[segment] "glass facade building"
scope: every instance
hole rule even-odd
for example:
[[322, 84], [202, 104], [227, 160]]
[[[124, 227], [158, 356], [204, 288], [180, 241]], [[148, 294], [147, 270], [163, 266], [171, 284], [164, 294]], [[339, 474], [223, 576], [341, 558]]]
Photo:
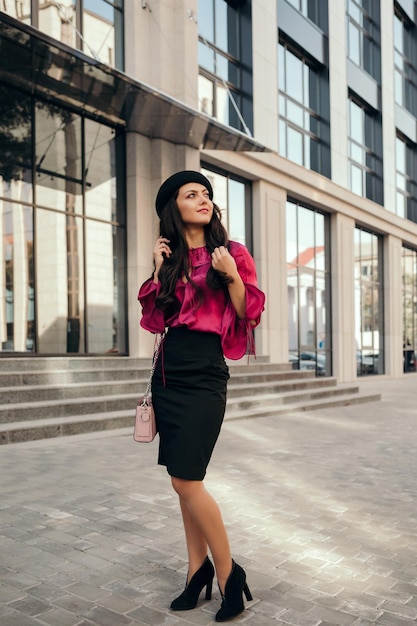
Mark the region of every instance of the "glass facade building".
[[412, 373], [417, 340], [416, 318], [417, 192], [417, 83], [415, 65], [417, 23], [412, 0], [399, 0], [388, 6], [377, 0], [279, 0], [273, 3], [255, 3], [250, 0], [200, 0], [184, 12], [170, 1], [131, 3], [115, 0], [4, 0], [0, 7], [0, 289], [3, 296], [0, 312], [1, 356], [102, 355], [150, 356], [150, 342], [138, 327], [137, 288], [151, 272], [152, 238], [158, 229], [152, 201], [162, 180], [178, 169], [199, 169], [211, 180], [230, 238], [245, 244], [256, 258], [260, 285], [267, 293], [267, 310], [257, 334], [258, 355], [346, 382], [361, 376], [399, 376]]

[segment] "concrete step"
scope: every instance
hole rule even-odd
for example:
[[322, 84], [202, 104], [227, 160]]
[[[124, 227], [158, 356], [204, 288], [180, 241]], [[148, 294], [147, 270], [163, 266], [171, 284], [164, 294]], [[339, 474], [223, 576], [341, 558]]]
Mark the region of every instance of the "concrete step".
[[[83, 358], [50, 357], [44, 358], [0, 358], [0, 443], [6, 443], [123, 428], [133, 426], [134, 415], [137, 398], [144, 392], [149, 374], [151, 360], [126, 357], [89, 357]], [[314, 371], [302, 370], [293, 370], [289, 363], [271, 364], [266, 357], [260, 360], [228, 362], [231, 376], [228, 387], [228, 399], [226, 419], [237, 419], [270, 415], [278, 415], [284, 411], [301, 410], [376, 400], [380, 397], [361, 395], [356, 385], [338, 385], [334, 377], [316, 377]]]
[[118, 357], [35, 357], [6, 357], [0, 356], [0, 372], [47, 371], [63, 370], [108, 369], [115, 369], [127, 366], [134, 367], [145, 367], [149, 366], [150, 358]]
[[[72, 416], [66, 419], [53, 418], [21, 422], [17, 424], [9, 423], [0, 425], [0, 445], [40, 439], [57, 437], [124, 428], [128, 427], [133, 429], [134, 417], [134, 408], [130, 407], [129, 410], [109, 412], [105, 414], [100, 413], [96, 414]], [[276, 416], [278, 420], [280, 414], [341, 406], [377, 401], [381, 399], [380, 394], [350, 393], [346, 387], [345, 393], [329, 396], [324, 396], [313, 399], [303, 398], [300, 402], [270, 403], [259, 402], [254, 406], [243, 409], [228, 405], [225, 417], [226, 420], [246, 419], [269, 416]]]
[[240, 410], [228, 412], [227, 417], [230, 420], [255, 418], [276, 415], [278, 418], [280, 414], [295, 412], [301, 412], [310, 411], [327, 408], [372, 402], [381, 400], [381, 394], [355, 393], [351, 394], [343, 394], [340, 396], [325, 396], [318, 398], [300, 402], [289, 402], [285, 404], [268, 405], [264, 406], [260, 404], [245, 411]]
[[353, 385], [348, 387], [339, 387], [335, 386], [328, 388], [313, 388], [281, 393], [270, 393], [257, 396], [236, 397], [228, 399], [228, 412], [243, 412], [257, 407], [261, 404], [265, 406], [280, 406], [283, 404], [307, 404], [310, 400], [326, 398], [332, 398], [343, 395], [351, 395], [356, 394], [360, 391], [358, 386]]
[[235, 385], [232, 377], [228, 387], [228, 399], [245, 395], [257, 395], [265, 393], [271, 393], [278, 394], [286, 392], [292, 392], [297, 393], [304, 389], [326, 389], [336, 386], [337, 382], [335, 378], [331, 377], [322, 378], [308, 377], [291, 377], [280, 380], [241, 384], [240, 377]]
[[[43, 371], [22, 371], [0, 372], [0, 404], [3, 402], [16, 401], [3, 399], [2, 394], [15, 394], [17, 388], [28, 391], [32, 388], [51, 388], [55, 385], [61, 387], [78, 384], [95, 383], [114, 381], [141, 383], [149, 377], [150, 368], [148, 363], [146, 367], [142, 366], [134, 368], [123, 368], [102, 370], [96, 369]], [[232, 379], [239, 379], [242, 383], [249, 382], [257, 382], [273, 380], [302, 379], [314, 379], [314, 372], [287, 370], [264, 365], [253, 368], [230, 367], [230, 374]]]
[[[150, 368], [151, 358], [138, 358], [125, 356], [87, 357], [10, 357], [0, 356], [0, 372], [9, 373], [47, 371], [97, 370], [115, 369], [136, 367]], [[271, 364], [268, 357], [257, 357], [255, 360], [252, 356], [248, 364], [247, 357], [237, 361], [227, 361], [228, 365], [238, 370], [252, 368], [256, 369], [269, 368], [285, 370], [291, 369], [291, 364], [287, 363]]]
[[[0, 406], [0, 423], [16, 422], [54, 417], [66, 417], [74, 415], [97, 413], [105, 413], [119, 409], [124, 409], [134, 405], [135, 399], [145, 391], [147, 378], [140, 381], [118, 381], [99, 384], [81, 383], [70, 385], [38, 387], [34, 386], [11, 388], [0, 391], [2, 402]], [[231, 378], [228, 388], [228, 398], [231, 403], [236, 398], [246, 397], [255, 398], [264, 394], [276, 394], [290, 393], [294, 396], [306, 390], [321, 392], [337, 387], [335, 378], [294, 377], [287, 379], [272, 381], [257, 382], [242, 384], [240, 376]]]

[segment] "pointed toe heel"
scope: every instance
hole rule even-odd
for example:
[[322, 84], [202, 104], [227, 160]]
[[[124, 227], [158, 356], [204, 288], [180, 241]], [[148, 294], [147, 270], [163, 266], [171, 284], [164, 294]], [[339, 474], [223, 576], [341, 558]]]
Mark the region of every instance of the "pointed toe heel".
[[214, 575], [214, 569], [213, 565], [207, 556], [203, 564], [186, 585], [184, 591], [177, 598], [173, 600], [170, 606], [171, 610], [178, 611], [194, 609], [196, 607], [200, 594], [204, 587], [206, 587], [205, 599], [210, 601], [212, 594], [212, 587]]
[[243, 568], [233, 561], [232, 562], [232, 570], [226, 582], [224, 595], [220, 590], [222, 598], [222, 603], [220, 608], [215, 617], [216, 622], [221, 622], [229, 620], [235, 617], [244, 611], [243, 593], [244, 593], [247, 601], [251, 601], [253, 598], [249, 588], [246, 582], [246, 574]]

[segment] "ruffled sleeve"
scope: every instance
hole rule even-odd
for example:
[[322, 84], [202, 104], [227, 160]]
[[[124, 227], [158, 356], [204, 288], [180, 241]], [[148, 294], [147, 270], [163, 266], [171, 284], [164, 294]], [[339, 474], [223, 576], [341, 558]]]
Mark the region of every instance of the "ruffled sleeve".
[[226, 357], [235, 360], [240, 358], [246, 354], [255, 354], [255, 347], [254, 343], [253, 330], [260, 322], [261, 314], [264, 310], [265, 298], [265, 294], [258, 288], [257, 283], [256, 267], [253, 259], [248, 250], [242, 245], [235, 242], [231, 242], [230, 251], [236, 262], [237, 268], [240, 275], [245, 286], [246, 310], [244, 319], [238, 318], [237, 314], [230, 300], [227, 302], [222, 321], [222, 330], [221, 330], [223, 350]]
[[161, 287], [160, 281], [156, 284], [151, 277], [141, 285], [138, 295], [138, 299], [142, 307], [142, 317], [139, 324], [145, 329], [153, 333], [162, 333], [165, 329], [165, 325], [163, 312], [155, 306], [155, 301], [160, 291]]

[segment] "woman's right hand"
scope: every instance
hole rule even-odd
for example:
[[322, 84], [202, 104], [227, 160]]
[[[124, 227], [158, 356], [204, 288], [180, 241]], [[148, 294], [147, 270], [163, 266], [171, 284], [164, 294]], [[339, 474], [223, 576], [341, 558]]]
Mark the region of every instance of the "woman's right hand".
[[156, 242], [153, 251], [155, 265], [155, 269], [154, 278], [156, 278], [163, 263], [166, 258], [171, 256], [172, 252], [168, 244], [169, 244], [170, 240], [163, 237], [159, 237]]

